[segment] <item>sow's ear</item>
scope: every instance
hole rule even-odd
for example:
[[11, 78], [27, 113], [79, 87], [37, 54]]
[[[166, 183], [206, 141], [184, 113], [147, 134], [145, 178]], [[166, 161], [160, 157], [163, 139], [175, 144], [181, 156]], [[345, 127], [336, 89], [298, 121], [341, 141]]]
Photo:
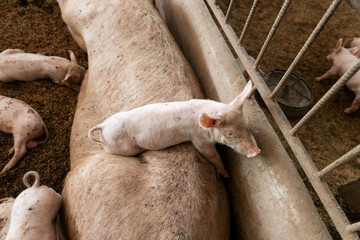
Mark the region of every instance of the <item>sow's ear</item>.
[[206, 113], [202, 113], [201, 117], [200, 117], [199, 121], [201, 125], [202, 126], [206, 128], [215, 127], [219, 125], [221, 121], [221, 117], [219, 116], [213, 117], [209, 117]]
[[240, 95], [235, 98], [229, 105], [232, 106], [237, 109], [241, 109], [243, 106], [245, 102], [245, 101], [251, 92], [252, 86], [252, 82], [250, 79], [245, 86], [243, 90], [240, 94]]

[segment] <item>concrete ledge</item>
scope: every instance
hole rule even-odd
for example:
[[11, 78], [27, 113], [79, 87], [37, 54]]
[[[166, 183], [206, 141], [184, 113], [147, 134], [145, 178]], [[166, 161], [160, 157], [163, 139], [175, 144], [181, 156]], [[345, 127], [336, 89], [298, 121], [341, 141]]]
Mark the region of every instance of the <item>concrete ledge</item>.
[[[254, 159], [249, 159], [225, 147], [220, 147], [226, 168], [230, 175], [227, 185], [229, 190], [232, 212], [232, 235], [234, 239], [331, 239], [329, 234], [316, 209], [298, 173], [276, 134], [263, 113], [255, 101], [251, 100], [245, 107], [245, 112], [259, 146], [262, 150], [262, 154]], [[186, 57], [192, 66], [199, 79], [205, 94], [209, 98], [227, 103], [240, 93], [246, 82], [242, 75], [240, 67], [231, 53], [203, 1], [199, 0], [155, 0], [156, 4], [159, 11]]]

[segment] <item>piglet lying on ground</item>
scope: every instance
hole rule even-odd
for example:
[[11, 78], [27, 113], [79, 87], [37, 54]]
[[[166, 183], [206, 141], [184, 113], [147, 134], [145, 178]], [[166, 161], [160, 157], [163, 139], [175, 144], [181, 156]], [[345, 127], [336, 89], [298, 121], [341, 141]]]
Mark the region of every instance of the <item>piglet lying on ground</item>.
[[0, 240], [4, 240], [6, 237], [8, 231], [10, 220], [11, 209], [13, 205], [15, 199], [11, 197], [6, 198], [0, 199]]
[[[12, 207], [10, 219], [10, 224], [6, 239], [7, 240], [34, 240], [45, 239], [49, 240], [62, 239], [62, 234], [58, 215], [62, 202], [62, 198], [60, 194], [56, 193], [53, 189], [43, 185], [40, 187], [40, 178], [38, 173], [34, 171], [30, 171], [25, 174], [23, 180], [24, 183], [28, 188], [19, 194], [15, 200]], [[34, 184], [31, 187], [28, 181], [29, 176], [33, 176], [35, 180]]]
[[54, 83], [67, 86], [78, 90], [85, 73], [85, 69], [77, 64], [77, 62], [73, 52], [69, 50], [71, 62], [65, 58], [54, 56], [46, 56], [38, 54], [26, 53], [24, 51], [17, 49], [8, 49], [0, 53], [0, 81], [6, 82], [21, 81], [30, 81], [40, 79], [50, 78]]
[[[215, 145], [216, 142], [224, 144], [240, 152], [247, 154], [247, 157], [256, 157], [260, 152], [253, 137], [247, 128], [242, 110], [243, 105], [251, 91], [252, 85], [251, 81], [249, 81], [242, 93], [229, 104], [225, 104], [209, 100], [194, 99], [189, 101], [152, 104], [137, 108], [127, 112], [120, 112], [110, 117], [100, 124], [90, 129], [88, 136], [95, 141], [100, 142], [107, 153], [129, 156], [135, 155], [146, 150], [159, 150], [186, 141], [191, 141], [200, 153], [210, 161], [215, 167], [218, 173], [228, 177], [228, 175], [216, 150]], [[94, 138], [92, 134], [96, 130], [101, 130], [100, 140]]]
[[[14, 146], [10, 149], [9, 154], [14, 153], [13, 157], [3, 169], [0, 173], [1, 174], [11, 169], [26, 152], [28, 148], [29, 149], [36, 147], [39, 143], [43, 143], [47, 141], [48, 137], [48, 131], [46, 126], [42, 120], [39, 114], [30, 106], [24, 102], [16, 99], [6, 97], [0, 95], [0, 131], [7, 133], [12, 133], [14, 141]], [[45, 132], [45, 140], [38, 142], [32, 139], [40, 138]]]
[[[358, 52], [358, 47], [351, 48], [349, 49], [342, 47], [342, 39], [338, 39], [336, 46], [332, 53], [327, 56], [327, 59], [332, 61], [333, 65], [326, 73], [321, 76], [316, 78], [317, 81], [327, 78], [333, 75], [337, 75], [341, 76], [349, 69], [360, 60], [354, 55]], [[345, 113], [349, 114], [357, 111], [360, 107], [360, 72], [357, 72], [346, 84], [347, 87], [356, 94], [355, 98], [352, 103], [351, 107], [345, 109]]]

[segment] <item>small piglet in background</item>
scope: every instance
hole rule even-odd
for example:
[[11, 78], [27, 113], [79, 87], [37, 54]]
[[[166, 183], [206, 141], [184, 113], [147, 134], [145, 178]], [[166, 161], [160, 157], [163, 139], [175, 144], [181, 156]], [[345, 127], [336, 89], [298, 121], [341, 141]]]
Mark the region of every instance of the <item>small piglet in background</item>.
[[[60, 194], [56, 193], [53, 189], [43, 185], [40, 187], [40, 178], [38, 173], [34, 171], [29, 171], [23, 176], [23, 181], [27, 189], [22, 192], [16, 197], [11, 210], [10, 223], [7, 235], [5, 239], [8, 240], [38, 240], [42, 239], [53, 240], [63, 239], [62, 232], [60, 226], [60, 219], [58, 213], [62, 203], [62, 198]], [[30, 176], [32, 176], [36, 179], [31, 187], [28, 180]]]
[[[218, 174], [229, 177], [216, 150], [215, 145], [216, 142], [226, 145], [241, 153], [245, 153], [249, 157], [255, 157], [261, 152], [247, 127], [242, 108], [248, 96], [251, 92], [252, 84], [250, 80], [240, 95], [233, 100], [230, 104], [225, 104], [210, 100], [195, 99], [181, 102], [157, 103], [144, 106], [125, 112], [120, 112], [111, 116], [102, 123], [97, 125], [89, 130], [88, 135], [91, 139], [102, 144], [105, 151], [109, 153], [127, 156], [132, 156], [146, 150], [158, 150], [187, 141], [191, 141], [199, 152], [211, 162], [215, 167]], [[100, 130], [100, 140], [95, 138], [92, 134], [95, 130]]]
[[0, 81], [6, 82], [21, 81], [30, 81], [38, 79], [43, 79], [50, 78], [54, 83], [67, 86], [76, 90], [79, 90], [79, 86], [84, 78], [85, 70], [84, 68], [78, 65], [74, 53], [69, 50], [71, 62], [65, 58], [54, 56], [46, 56], [39, 54], [25, 53], [24, 51], [17, 49], [7, 49], [0, 53]]
[[[345, 40], [344, 47], [349, 48], [354, 48], [360, 49], [360, 38], [355, 37], [355, 38], [348, 39], [346, 42]], [[359, 58], [360, 56], [360, 52], [359, 50], [357, 51], [352, 51], [353, 55]], [[355, 50], [357, 49], [353, 49]]]
[[[333, 75], [337, 75], [341, 76], [349, 69], [360, 60], [354, 55], [359, 51], [358, 47], [354, 47], [349, 49], [342, 47], [343, 39], [338, 39], [336, 46], [332, 53], [327, 56], [327, 59], [333, 62], [333, 66], [323, 75], [316, 78], [314, 78], [318, 81], [327, 78]], [[360, 107], [360, 72], [358, 71], [346, 84], [347, 87], [356, 94], [355, 98], [352, 104], [349, 108], [346, 108], [344, 112], [349, 114], [357, 111]]]
[[360, 0], [347, 0], [348, 3], [352, 8], [356, 9], [357, 13], [360, 14]]
[[[3, 96], [0, 95], [0, 131], [7, 133], [12, 133], [14, 141], [14, 146], [10, 149], [9, 154], [14, 154], [10, 161], [8, 163], [2, 170], [0, 173], [1, 174], [7, 171], [12, 168], [25, 153], [26, 153], [27, 149], [31, 149], [35, 147], [40, 143], [46, 142], [48, 138], [48, 132], [47, 128], [39, 114], [30, 106], [26, 103], [20, 100]], [[45, 134], [45, 139], [39, 142], [33, 139], [35, 139], [40, 137]]]

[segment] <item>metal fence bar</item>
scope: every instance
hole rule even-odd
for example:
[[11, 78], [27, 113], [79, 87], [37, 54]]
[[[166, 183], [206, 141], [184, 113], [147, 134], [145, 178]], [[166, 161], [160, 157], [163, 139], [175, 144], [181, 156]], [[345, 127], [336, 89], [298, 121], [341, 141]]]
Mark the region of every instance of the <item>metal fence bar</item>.
[[297, 131], [315, 115], [325, 103], [329, 101], [331, 97], [337, 93], [350, 79], [360, 68], [360, 60], [348, 70], [328, 91], [310, 110], [295, 126], [291, 131], [291, 135], [293, 135], [297, 133]]
[[246, 51], [243, 47], [236, 44], [237, 40], [237, 37], [232, 27], [224, 22], [225, 17], [219, 7], [215, 5], [213, 0], [207, 0], [208, 4], [215, 16], [239, 58], [241, 62], [244, 66], [263, 99], [274, 119], [278, 125], [307, 176], [333, 222], [343, 239], [351, 240], [354, 239], [359, 239], [357, 233], [351, 232], [346, 229], [350, 224], [350, 223], [342, 209], [340, 207], [333, 194], [326, 183], [319, 177], [317, 175], [318, 170], [302, 143], [296, 134], [295, 136], [290, 135], [291, 125], [277, 103], [269, 98], [271, 93], [265, 82], [263, 81], [262, 77], [256, 70], [253, 63], [248, 58]]
[[227, 11], [225, 19], [226, 24], [227, 23], [230, 16], [231, 12], [233, 8], [234, 0], [231, 0], [228, 8]]
[[271, 99], [274, 99], [278, 92], [285, 83], [285, 82], [290, 75], [293, 70], [304, 55], [313, 42], [321, 31], [327, 22], [333, 14], [341, 2], [343, 0], [334, 0], [324, 15], [315, 28], [312, 33], [299, 52], [287, 70], [278, 84], [275, 88], [270, 96]]
[[259, 64], [270, 42], [284, 15], [286, 10], [288, 7], [291, 1], [292, 0], [285, 0], [273, 25], [262, 47], [255, 61], [254, 65], [255, 69]]
[[351, 232], [360, 231], [360, 222], [356, 222], [358, 223], [354, 223], [348, 226], [347, 229], [350, 233]]
[[352, 160], [356, 157], [360, 156], [360, 145], [357, 146], [342, 156], [326, 167], [318, 173], [318, 176], [321, 178], [326, 174], [333, 170], [339, 166], [347, 162]]
[[253, 3], [253, 4], [249, 13], [248, 17], [244, 26], [241, 34], [237, 43], [239, 45], [241, 45], [243, 41], [245, 34], [251, 22], [252, 18], [254, 14], [259, 1], [260, 0], [255, 0]]

